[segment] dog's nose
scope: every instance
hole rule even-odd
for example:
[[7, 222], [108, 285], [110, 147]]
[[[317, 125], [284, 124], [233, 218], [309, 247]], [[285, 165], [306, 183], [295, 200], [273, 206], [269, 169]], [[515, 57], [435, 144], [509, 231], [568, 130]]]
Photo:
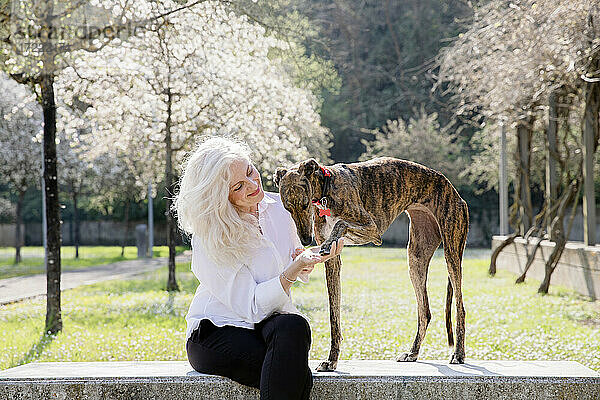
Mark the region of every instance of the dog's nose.
[[311, 244], [313, 241], [313, 237], [311, 236], [309, 237], [303, 237], [301, 238], [301, 242], [303, 246], [307, 246]]

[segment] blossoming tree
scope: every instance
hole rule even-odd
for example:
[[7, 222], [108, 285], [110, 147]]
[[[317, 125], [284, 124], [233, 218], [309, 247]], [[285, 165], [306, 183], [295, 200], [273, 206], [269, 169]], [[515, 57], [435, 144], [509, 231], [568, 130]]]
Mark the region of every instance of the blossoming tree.
[[[14, 80], [31, 86], [37, 92], [37, 98], [43, 109], [44, 176], [46, 201], [47, 241], [46, 253], [47, 265], [47, 307], [45, 332], [56, 333], [62, 329], [60, 294], [61, 259], [60, 254], [60, 221], [56, 158], [56, 113], [55, 78], [68, 63], [71, 53], [82, 50], [92, 52], [100, 50], [118, 35], [126, 37], [137, 28], [143, 28], [160, 16], [148, 12], [147, 3], [128, 0], [50, 0], [46, 1], [28, 0], [2, 0], [0, 4], [0, 57], [2, 69], [9, 73]], [[166, 10], [165, 14], [173, 13], [204, 1], [199, 0], [183, 4], [173, 2], [174, 8]]]
[[[270, 56], [270, 49], [286, 47], [283, 43], [267, 35], [262, 27], [249, 23], [246, 17], [234, 15], [218, 3], [204, 3], [158, 19], [148, 30], [122, 41], [115, 40], [96, 53], [80, 52], [57, 79], [60, 95], [68, 105], [80, 100], [90, 105], [82, 116], [74, 114], [65, 123], [65, 127], [80, 125], [83, 118], [93, 121], [91, 127], [100, 146], [130, 147], [132, 143], [142, 143], [151, 158], [162, 160], [163, 180], [168, 193], [172, 194], [177, 168], [186, 150], [191, 149], [198, 138], [208, 134], [230, 134], [247, 141], [254, 151], [254, 157], [265, 178], [269, 178], [277, 165], [300, 160], [311, 155], [328, 161], [329, 131], [320, 125], [320, 118], [316, 111], [317, 100], [308, 90], [295, 87], [280, 60]], [[175, 243], [176, 225], [171, 213], [167, 212], [169, 256], [168, 290], [178, 290], [175, 276]], [[153, 14], [160, 14], [174, 6], [169, 0], [159, 3], [147, 3]], [[167, 210], [170, 210], [171, 200], [167, 195]], [[140, 159], [139, 154], [131, 153], [132, 158]]]

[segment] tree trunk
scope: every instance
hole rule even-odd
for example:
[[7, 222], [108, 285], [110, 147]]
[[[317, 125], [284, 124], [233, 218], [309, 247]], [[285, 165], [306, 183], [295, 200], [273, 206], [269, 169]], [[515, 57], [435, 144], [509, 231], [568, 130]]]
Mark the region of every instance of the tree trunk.
[[501, 251], [509, 245], [513, 243], [515, 238], [519, 235], [515, 232], [506, 238], [493, 252], [490, 260], [490, 264], [488, 272], [489, 276], [495, 276], [497, 268], [496, 267], [497, 258]]
[[122, 259], [125, 255], [124, 254], [125, 247], [129, 232], [129, 217], [130, 201], [126, 200], [124, 213], [125, 229], [125, 234], [123, 238], [122, 245], [121, 255]]
[[[518, 194], [519, 190], [519, 180], [517, 175], [516, 185], [516, 189], [513, 195], [514, 201], [510, 208], [511, 212], [510, 211], [509, 224], [512, 229], [514, 233], [513, 233], [506, 238], [504, 242], [497, 247], [492, 254], [490, 261], [490, 265], [488, 270], [488, 274], [492, 277], [496, 274], [497, 270], [497, 258], [502, 250], [512, 243], [519, 234], [520, 217], [519, 210], [519, 198]], [[519, 173], [517, 169], [517, 174]]]
[[[525, 281], [526, 275], [532, 264], [535, 258], [535, 256], [540, 246], [541, 246], [542, 238], [537, 238], [539, 239], [535, 246], [533, 251], [532, 253], [528, 255], [528, 257], [524, 270], [520, 276], [516, 279], [515, 283], [518, 284], [522, 283]], [[526, 246], [527, 247], [529, 242], [530, 241], [527, 241]]]
[[22, 217], [22, 210], [24, 201], [25, 191], [19, 190], [18, 198], [17, 202], [16, 211], [16, 225], [15, 248], [15, 259], [14, 263], [18, 265], [21, 261], [21, 248], [23, 244], [22, 241], [22, 228], [23, 224]]
[[403, 57], [395, 30], [391, 20], [390, 0], [385, 0], [384, 10], [386, 24], [389, 34], [392, 39], [392, 43], [393, 43], [396, 56], [399, 66], [405, 61]]
[[520, 183], [520, 208], [521, 218], [520, 235], [524, 236], [531, 226], [533, 218], [533, 209], [531, 200], [530, 181], [531, 140], [532, 134], [531, 125], [532, 121], [530, 122], [524, 122], [518, 125], [517, 130], [517, 134], [518, 140], [517, 149], [519, 157]]
[[[599, 131], [600, 91], [600, 83], [595, 81], [593, 82], [587, 82], [585, 86], [585, 106], [582, 124], [583, 134], [583, 152], [584, 158], [582, 167], [583, 171], [583, 211], [584, 243], [587, 247], [596, 245], [598, 239], [596, 233], [596, 203], [594, 186], [594, 156], [597, 146], [600, 132]], [[597, 58], [592, 64], [591, 68], [596, 74], [600, 67], [600, 62]]]
[[60, 251], [61, 243], [60, 216], [58, 192], [57, 171], [56, 128], [56, 107], [53, 88], [54, 77], [52, 72], [46, 72], [41, 75], [41, 92], [44, 123], [44, 177], [46, 205], [45, 209], [47, 225], [47, 247], [46, 251], [47, 267], [47, 306], [45, 328], [46, 333], [54, 334], [62, 330], [60, 281], [61, 277], [61, 260]]
[[545, 275], [538, 289], [538, 293], [543, 294], [547, 294], [549, 290], [551, 276], [555, 269], [562, 254], [566, 244], [566, 240], [562, 237], [557, 239], [555, 247], [548, 260], [545, 265]]
[[556, 201], [557, 195], [557, 180], [556, 171], [558, 120], [558, 94], [555, 90], [549, 97], [549, 104], [548, 121], [546, 147], [546, 166], [545, 195], [548, 206], [548, 214], [546, 220], [548, 226], [544, 227], [548, 234], [549, 240], [553, 241], [555, 239], [552, 235], [550, 225], [554, 218], [555, 213], [551, 212]]
[[80, 222], [78, 210], [78, 195], [75, 190], [72, 193], [73, 208], [74, 206], [73, 213], [74, 222], [75, 230], [74, 240], [75, 252], [75, 259], [79, 259], [80, 232]]
[[167, 91], [167, 118], [165, 131], [166, 159], [165, 173], [166, 197], [166, 209], [167, 231], [167, 242], [169, 250], [167, 291], [180, 291], [176, 280], [175, 271], [175, 233], [176, 235], [175, 222], [171, 210], [171, 202], [173, 178], [172, 165], [172, 158], [171, 125], [172, 103], [172, 94], [169, 88]]
[[[545, 275], [543, 281], [538, 289], [538, 293], [547, 294], [549, 289], [551, 276], [556, 268], [564, 250], [567, 240], [571, 230], [574, 218], [581, 185], [581, 175], [573, 181], [567, 189], [567, 193], [562, 200], [551, 228], [555, 232], [556, 242], [555, 247], [549, 258], [545, 264]], [[572, 202], [572, 209], [566, 235], [563, 231], [563, 225], [566, 209]]]
[[[546, 197], [543, 206], [538, 215], [536, 215], [534, 224], [530, 229], [525, 236], [526, 242], [527, 261], [524, 269], [522, 273], [515, 282], [517, 284], [524, 282], [528, 271], [533, 263], [537, 252], [541, 246], [541, 243], [544, 238], [544, 232], [548, 231], [548, 236], [550, 236], [551, 224], [547, 222], [550, 215], [555, 214], [558, 207], [555, 203], [552, 207], [549, 207], [550, 201], [554, 202], [557, 200]], [[528, 246], [531, 237], [537, 237], [538, 241], [530, 254], [528, 251]]]

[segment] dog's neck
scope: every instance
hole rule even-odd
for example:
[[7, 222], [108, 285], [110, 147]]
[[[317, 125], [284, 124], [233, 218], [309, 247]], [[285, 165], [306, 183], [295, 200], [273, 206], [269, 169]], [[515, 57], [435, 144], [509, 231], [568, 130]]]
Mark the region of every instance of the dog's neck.
[[[318, 201], [330, 193], [330, 185], [334, 176], [326, 177], [322, 170], [320, 169], [314, 172], [309, 180], [311, 185], [313, 195], [313, 199]], [[330, 169], [327, 170], [331, 173]]]

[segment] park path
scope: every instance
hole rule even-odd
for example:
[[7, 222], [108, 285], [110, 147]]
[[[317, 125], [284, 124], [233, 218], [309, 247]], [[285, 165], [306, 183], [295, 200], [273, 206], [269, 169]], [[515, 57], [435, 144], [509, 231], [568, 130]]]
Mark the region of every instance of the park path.
[[[104, 281], [118, 279], [129, 279], [143, 273], [153, 271], [167, 265], [167, 257], [131, 260], [67, 271], [63, 271], [61, 275], [61, 291], [81, 286], [88, 285]], [[37, 274], [33, 275], [16, 277], [0, 280], [0, 306], [6, 304], [16, 302], [25, 299], [39, 296], [46, 295], [46, 274]], [[176, 262], [185, 262], [190, 261], [190, 256], [187, 254], [176, 256]]]

